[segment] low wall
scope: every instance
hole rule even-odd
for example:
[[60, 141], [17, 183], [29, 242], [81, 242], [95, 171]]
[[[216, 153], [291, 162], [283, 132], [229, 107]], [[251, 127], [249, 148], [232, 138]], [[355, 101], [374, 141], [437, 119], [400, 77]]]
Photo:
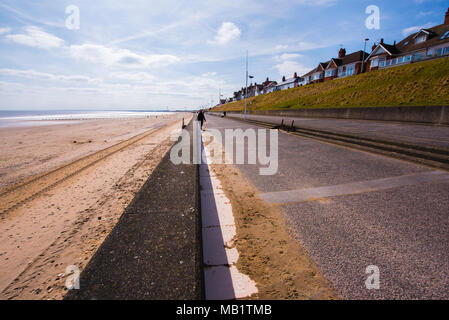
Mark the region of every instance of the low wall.
[[[292, 117], [317, 118], [330, 118], [347, 119], [368, 120], [385, 121], [408, 122], [434, 124], [440, 124], [449, 125], [449, 106], [433, 106], [421, 107], [374, 107], [352, 108], [307, 109], [277, 110], [261, 110], [249, 111], [248, 114], [273, 116]], [[238, 113], [242, 114], [244, 112], [227, 112], [230, 113]]]
[[[199, 180], [198, 165], [192, 164], [174, 165], [170, 160], [170, 152], [168, 152], [130, 204], [125, 210], [117, 224], [89, 262], [80, 276], [80, 290], [70, 290], [63, 299], [70, 300], [201, 300], [205, 297], [203, 275], [201, 225], [199, 194]], [[192, 122], [186, 129], [192, 134]]]

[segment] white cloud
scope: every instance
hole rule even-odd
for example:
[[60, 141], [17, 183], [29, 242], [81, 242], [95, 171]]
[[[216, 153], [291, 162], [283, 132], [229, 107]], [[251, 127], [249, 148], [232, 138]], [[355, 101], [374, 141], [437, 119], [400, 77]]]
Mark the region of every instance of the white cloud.
[[3, 34], [8, 33], [12, 30], [9, 28], [0, 28], [0, 35]]
[[296, 72], [298, 76], [305, 74], [311, 70], [311, 68], [306, 67], [299, 63], [295, 61], [285, 61], [275, 66], [279, 72], [280, 75], [285, 76], [288, 78], [292, 76]]
[[300, 76], [310, 71], [311, 69], [302, 65], [296, 60], [304, 56], [303, 55], [294, 53], [285, 53], [274, 58], [279, 62], [275, 67], [279, 72], [279, 74], [283, 76], [290, 77], [296, 72]]
[[215, 72], [208, 72], [201, 75], [203, 77], [212, 77], [217, 75], [217, 73]]
[[276, 51], [283, 51], [288, 49], [288, 45], [277, 45], [275, 48]]
[[128, 67], [161, 67], [173, 64], [181, 61], [178, 57], [166, 54], [155, 54], [149, 55], [137, 54], [127, 49], [111, 48], [100, 45], [92, 44], [84, 44], [82, 45], [74, 45], [70, 46], [70, 53], [73, 58], [89, 61], [96, 63], [101, 63], [107, 65], [116, 65]]
[[53, 35], [46, 32], [38, 27], [33, 26], [29, 26], [25, 28], [26, 34], [10, 34], [5, 37], [14, 42], [25, 45], [44, 49], [48, 49], [60, 47], [64, 46], [64, 40], [61, 39]]
[[239, 39], [241, 35], [241, 31], [240, 30], [234, 23], [230, 22], [223, 22], [221, 26], [216, 35], [214, 41], [210, 42], [212, 43], [216, 43], [220, 45], [224, 45], [232, 41]]
[[[96, 101], [96, 105], [116, 109], [122, 109], [124, 104], [137, 109], [148, 109], [150, 103], [153, 108], [165, 108], [170, 100], [169, 106], [183, 108], [189, 103], [199, 104], [204, 103], [204, 97], [210, 95], [211, 92], [217, 93], [219, 89], [232, 91], [236, 84], [228, 84], [222, 80], [203, 76], [195, 76], [182, 79], [162, 79], [150, 84], [140, 83], [118, 83], [104, 82], [96, 86], [87, 85], [83, 86], [43, 86], [42, 83], [37, 84], [28, 84], [0, 81], [0, 93], [2, 97], [2, 103], [10, 107], [17, 104], [32, 105], [36, 108], [57, 108], [63, 105], [67, 108], [92, 108], [92, 101]], [[115, 73], [108, 75], [112, 78], [126, 77], [132, 73], [124, 74]]]
[[155, 76], [145, 72], [135, 72], [131, 73], [123, 72], [114, 72], [109, 74], [109, 77], [115, 79], [130, 81], [142, 83], [150, 83], [154, 82], [156, 78]]
[[285, 53], [281, 55], [277, 58], [282, 61], [283, 61], [295, 59], [302, 57], [304, 55], [299, 54]]
[[414, 26], [407, 28], [403, 29], [402, 32], [404, 36], [406, 36], [419, 31], [420, 30], [424, 28], [429, 28], [438, 24], [433, 23], [427, 23], [427, 24], [420, 26]]
[[59, 75], [48, 73], [40, 72], [33, 70], [27, 70], [11, 69], [5, 68], [0, 70], [0, 75], [8, 76], [25, 78], [30, 79], [47, 80], [56, 81], [62, 81], [82, 83], [87, 83], [92, 84], [97, 83], [101, 83], [102, 81], [101, 79], [88, 77], [83, 75]]

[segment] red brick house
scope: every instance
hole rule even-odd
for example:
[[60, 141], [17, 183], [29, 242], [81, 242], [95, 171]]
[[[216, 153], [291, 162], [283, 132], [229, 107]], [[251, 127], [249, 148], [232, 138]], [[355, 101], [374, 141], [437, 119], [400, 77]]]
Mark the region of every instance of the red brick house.
[[266, 94], [275, 91], [277, 84], [277, 82], [276, 81], [272, 81], [267, 77], [266, 81], [262, 83], [262, 89], [261, 94]]
[[299, 83], [301, 78], [297, 76], [297, 75], [296, 71], [293, 75], [293, 77], [287, 79], [285, 76], [282, 78], [282, 82], [276, 85], [276, 91], [284, 90], [294, 88], [299, 86]]
[[366, 71], [372, 71], [421, 61], [431, 59], [449, 56], [449, 8], [445, 15], [445, 19], [443, 24], [430, 28], [421, 30], [408, 36], [397, 44], [389, 45], [384, 43], [383, 38], [378, 45], [373, 46], [372, 52], [368, 57], [366, 61], [370, 63], [370, 68]]
[[[338, 58], [332, 58], [326, 67], [324, 77], [324, 81], [332, 80], [338, 78], [342, 78], [347, 76], [356, 75], [362, 73], [363, 60], [367, 58], [369, 54], [363, 51], [359, 51], [346, 55], [346, 50], [342, 48], [339, 52]], [[365, 65], [365, 71], [367, 69]]]
[[313, 75], [316, 71], [316, 68], [312, 70], [300, 77], [300, 83], [299, 81], [298, 86], [302, 86], [307, 85], [311, 83], [312, 83], [312, 79]]
[[320, 62], [319, 64], [312, 74], [312, 80], [311, 78], [312, 83], [316, 83], [323, 82], [324, 80], [325, 71], [330, 61], [326, 62]]

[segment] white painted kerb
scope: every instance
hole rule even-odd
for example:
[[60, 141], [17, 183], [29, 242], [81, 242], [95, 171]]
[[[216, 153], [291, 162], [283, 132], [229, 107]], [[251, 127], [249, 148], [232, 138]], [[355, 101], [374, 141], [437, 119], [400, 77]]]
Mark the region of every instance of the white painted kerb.
[[[205, 278], [206, 300], [228, 300], [248, 297], [258, 292], [255, 282], [250, 279], [247, 275], [240, 273], [235, 265], [239, 256], [238, 250], [234, 246], [233, 240], [236, 235], [236, 230], [231, 203], [224, 193], [220, 182], [216, 176], [210, 172], [209, 164], [201, 164], [200, 167], [201, 202], [203, 246], [203, 259], [205, 266]], [[207, 159], [207, 163], [211, 163], [211, 159], [209, 149], [205, 146], [205, 151]], [[207, 133], [203, 133], [203, 138], [208, 138]]]

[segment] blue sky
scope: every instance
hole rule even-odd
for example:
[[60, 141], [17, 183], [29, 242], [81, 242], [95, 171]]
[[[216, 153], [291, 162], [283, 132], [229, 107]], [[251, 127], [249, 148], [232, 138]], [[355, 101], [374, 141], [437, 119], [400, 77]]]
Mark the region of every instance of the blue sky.
[[[349, 53], [363, 49], [363, 38], [370, 38], [368, 48], [382, 37], [389, 44], [420, 28], [442, 24], [448, 5], [447, 1], [431, 0], [366, 1], [354, 0], [256, 0], [236, 1], [192, 0], [188, 1], [172, 0], [157, 1], [141, 0], [117, 1], [113, 0], [67, 1], [42, 0], [38, 1], [2, 0], [0, 7], [0, 109], [7, 110], [58, 109], [134, 109], [188, 109], [217, 102], [219, 91], [225, 96], [230, 96], [245, 84], [245, 53], [249, 50], [250, 72], [260, 84], [267, 77], [279, 81], [282, 75], [291, 76], [294, 71], [301, 75], [315, 67], [319, 61], [326, 61], [335, 56], [342, 45]], [[366, 29], [365, 22], [367, 16], [365, 10], [370, 4], [380, 7], [380, 30]], [[66, 25], [66, 8], [70, 5], [78, 6], [80, 13], [79, 30], [68, 29]]]

